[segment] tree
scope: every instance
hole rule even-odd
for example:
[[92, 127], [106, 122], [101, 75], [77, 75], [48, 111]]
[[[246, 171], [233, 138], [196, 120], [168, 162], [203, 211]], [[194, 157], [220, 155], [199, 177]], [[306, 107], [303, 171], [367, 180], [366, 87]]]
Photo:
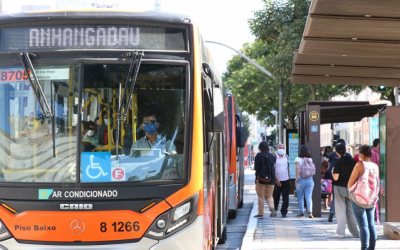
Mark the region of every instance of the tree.
[[257, 39], [252, 45], [243, 44], [242, 52], [254, 60], [273, 74], [275, 78], [270, 78], [237, 55], [228, 64], [228, 71], [224, 73], [223, 77], [228, 89], [236, 95], [239, 106], [250, 114], [256, 114], [258, 119], [269, 125], [273, 125], [275, 121], [273, 115], [269, 112], [273, 109], [279, 110], [279, 85], [283, 84], [284, 97], [283, 104], [284, 116], [286, 120], [284, 126], [295, 129], [295, 119], [300, 110], [304, 109], [309, 100], [327, 100], [331, 97], [340, 94], [344, 95], [347, 91], [359, 92], [364, 87], [350, 86], [345, 89], [338, 85], [316, 84], [292, 84], [290, 79], [292, 68], [294, 50], [299, 48], [309, 8], [309, 1], [303, 0], [290, 0], [286, 1], [272, 0], [265, 0], [265, 9], [255, 12], [254, 18], [249, 20], [249, 25], [252, 33]]
[[[395, 106], [395, 101], [394, 88], [392, 87], [387, 87], [386, 91], [381, 93], [379, 94], [381, 94], [380, 99], [390, 101], [392, 104], [392, 106]], [[372, 90], [376, 90], [377, 88], [376, 86], [372, 86], [370, 87]]]

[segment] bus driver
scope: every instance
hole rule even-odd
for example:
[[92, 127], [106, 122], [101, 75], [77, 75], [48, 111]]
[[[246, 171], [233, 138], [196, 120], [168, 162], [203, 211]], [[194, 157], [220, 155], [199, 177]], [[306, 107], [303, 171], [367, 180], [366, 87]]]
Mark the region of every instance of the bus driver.
[[130, 156], [134, 156], [134, 149], [143, 148], [153, 148], [162, 149], [162, 152], [169, 155], [176, 154], [176, 147], [171, 141], [166, 139], [166, 136], [161, 136], [157, 131], [159, 124], [156, 120], [156, 116], [153, 115], [143, 117], [143, 122], [141, 125], [141, 129], [145, 131], [145, 136], [141, 138], [134, 143], [132, 145], [130, 153]]

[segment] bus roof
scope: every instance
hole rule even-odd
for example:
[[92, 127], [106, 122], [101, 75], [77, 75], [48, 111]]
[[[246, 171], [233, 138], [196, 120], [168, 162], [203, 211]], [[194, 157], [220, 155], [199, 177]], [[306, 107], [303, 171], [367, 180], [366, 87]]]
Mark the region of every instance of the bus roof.
[[191, 23], [191, 17], [188, 15], [164, 12], [154, 11], [150, 10], [146, 11], [111, 9], [67, 9], [65, 10], [52, 10], [36, 11], [19, 13], [1, 14], [0, 17], [0, 25], [10, 23], [15, 23], [45, 20], [50, 20], [81, 19], [89, 19], [93, 20], [100, 19], [135, 19], [136, 21], [157, 22], [162, 22], [182, 24], [182, 22]]

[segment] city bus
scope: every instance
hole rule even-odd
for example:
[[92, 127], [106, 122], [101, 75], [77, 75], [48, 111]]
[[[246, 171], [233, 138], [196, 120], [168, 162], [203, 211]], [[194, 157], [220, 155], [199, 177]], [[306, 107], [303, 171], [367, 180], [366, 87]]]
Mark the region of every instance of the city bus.
[[239, 106], [236, 102], [233, 94], [227, 91], [225, 99], [226, 121], [227, 125], [225, 129], [229, 173], [228, 205], [229, 212], [228, 213], [228, 219], [235, 219], [237, 214], [237, 209], [243, 207], [244, 176], [244, 149], [245, 143], [243, 139], [244, 128], [242, 124], [242, 117]]
[[226, 228], [228, 209], [229, 170], [226, 144], [235, 136], [226, 137], [225, 91], [220, 77], [213, 68], [211, 57], [197, 26], [187, 16], [149, 11], [98, 10], [54, 10], [0, 15], [0, 207], [0, 248], [5, 249], [176, 249], [215, 249], [217, 243], [224, 243], [227, 237]]

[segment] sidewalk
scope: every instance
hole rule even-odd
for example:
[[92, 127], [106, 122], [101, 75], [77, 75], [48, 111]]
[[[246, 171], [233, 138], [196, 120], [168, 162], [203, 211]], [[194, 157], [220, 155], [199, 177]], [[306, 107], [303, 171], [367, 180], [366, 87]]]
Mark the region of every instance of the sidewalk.
[[[297, 249], [361, 249], [361, 243], [359, 238], [352, 238], [346, 227], [346, 237], [341, 239], [335, 239], [330, 237], [335, 234], [337, 225], [335, 216], [332, 223], [328, 222], [328, 218], [329, 210], [322, 210], [322, 217], [311, 219], [307, 217], [300, 218], [296, 217], [299, 212], [298, 207], [297, 198], [290, 194], [289, 203], [289, 210], [287, 218], [282, 218], [278, 210], [278, 217], [273, 218], [269, 217], [270, 213], [266, 203], [264, 203], [264, 209], [265, 213], [263, 218], [253, 218], [257, 213], [257, 197], [256, 197], [250, 217], [247, 229], [243, 241], [241, 249], [246, 250]], [[375, 249], [400, 249], [400, 241], [395, 241], [384, 238], [382, 225], [377, 227], [378, 239]]]

